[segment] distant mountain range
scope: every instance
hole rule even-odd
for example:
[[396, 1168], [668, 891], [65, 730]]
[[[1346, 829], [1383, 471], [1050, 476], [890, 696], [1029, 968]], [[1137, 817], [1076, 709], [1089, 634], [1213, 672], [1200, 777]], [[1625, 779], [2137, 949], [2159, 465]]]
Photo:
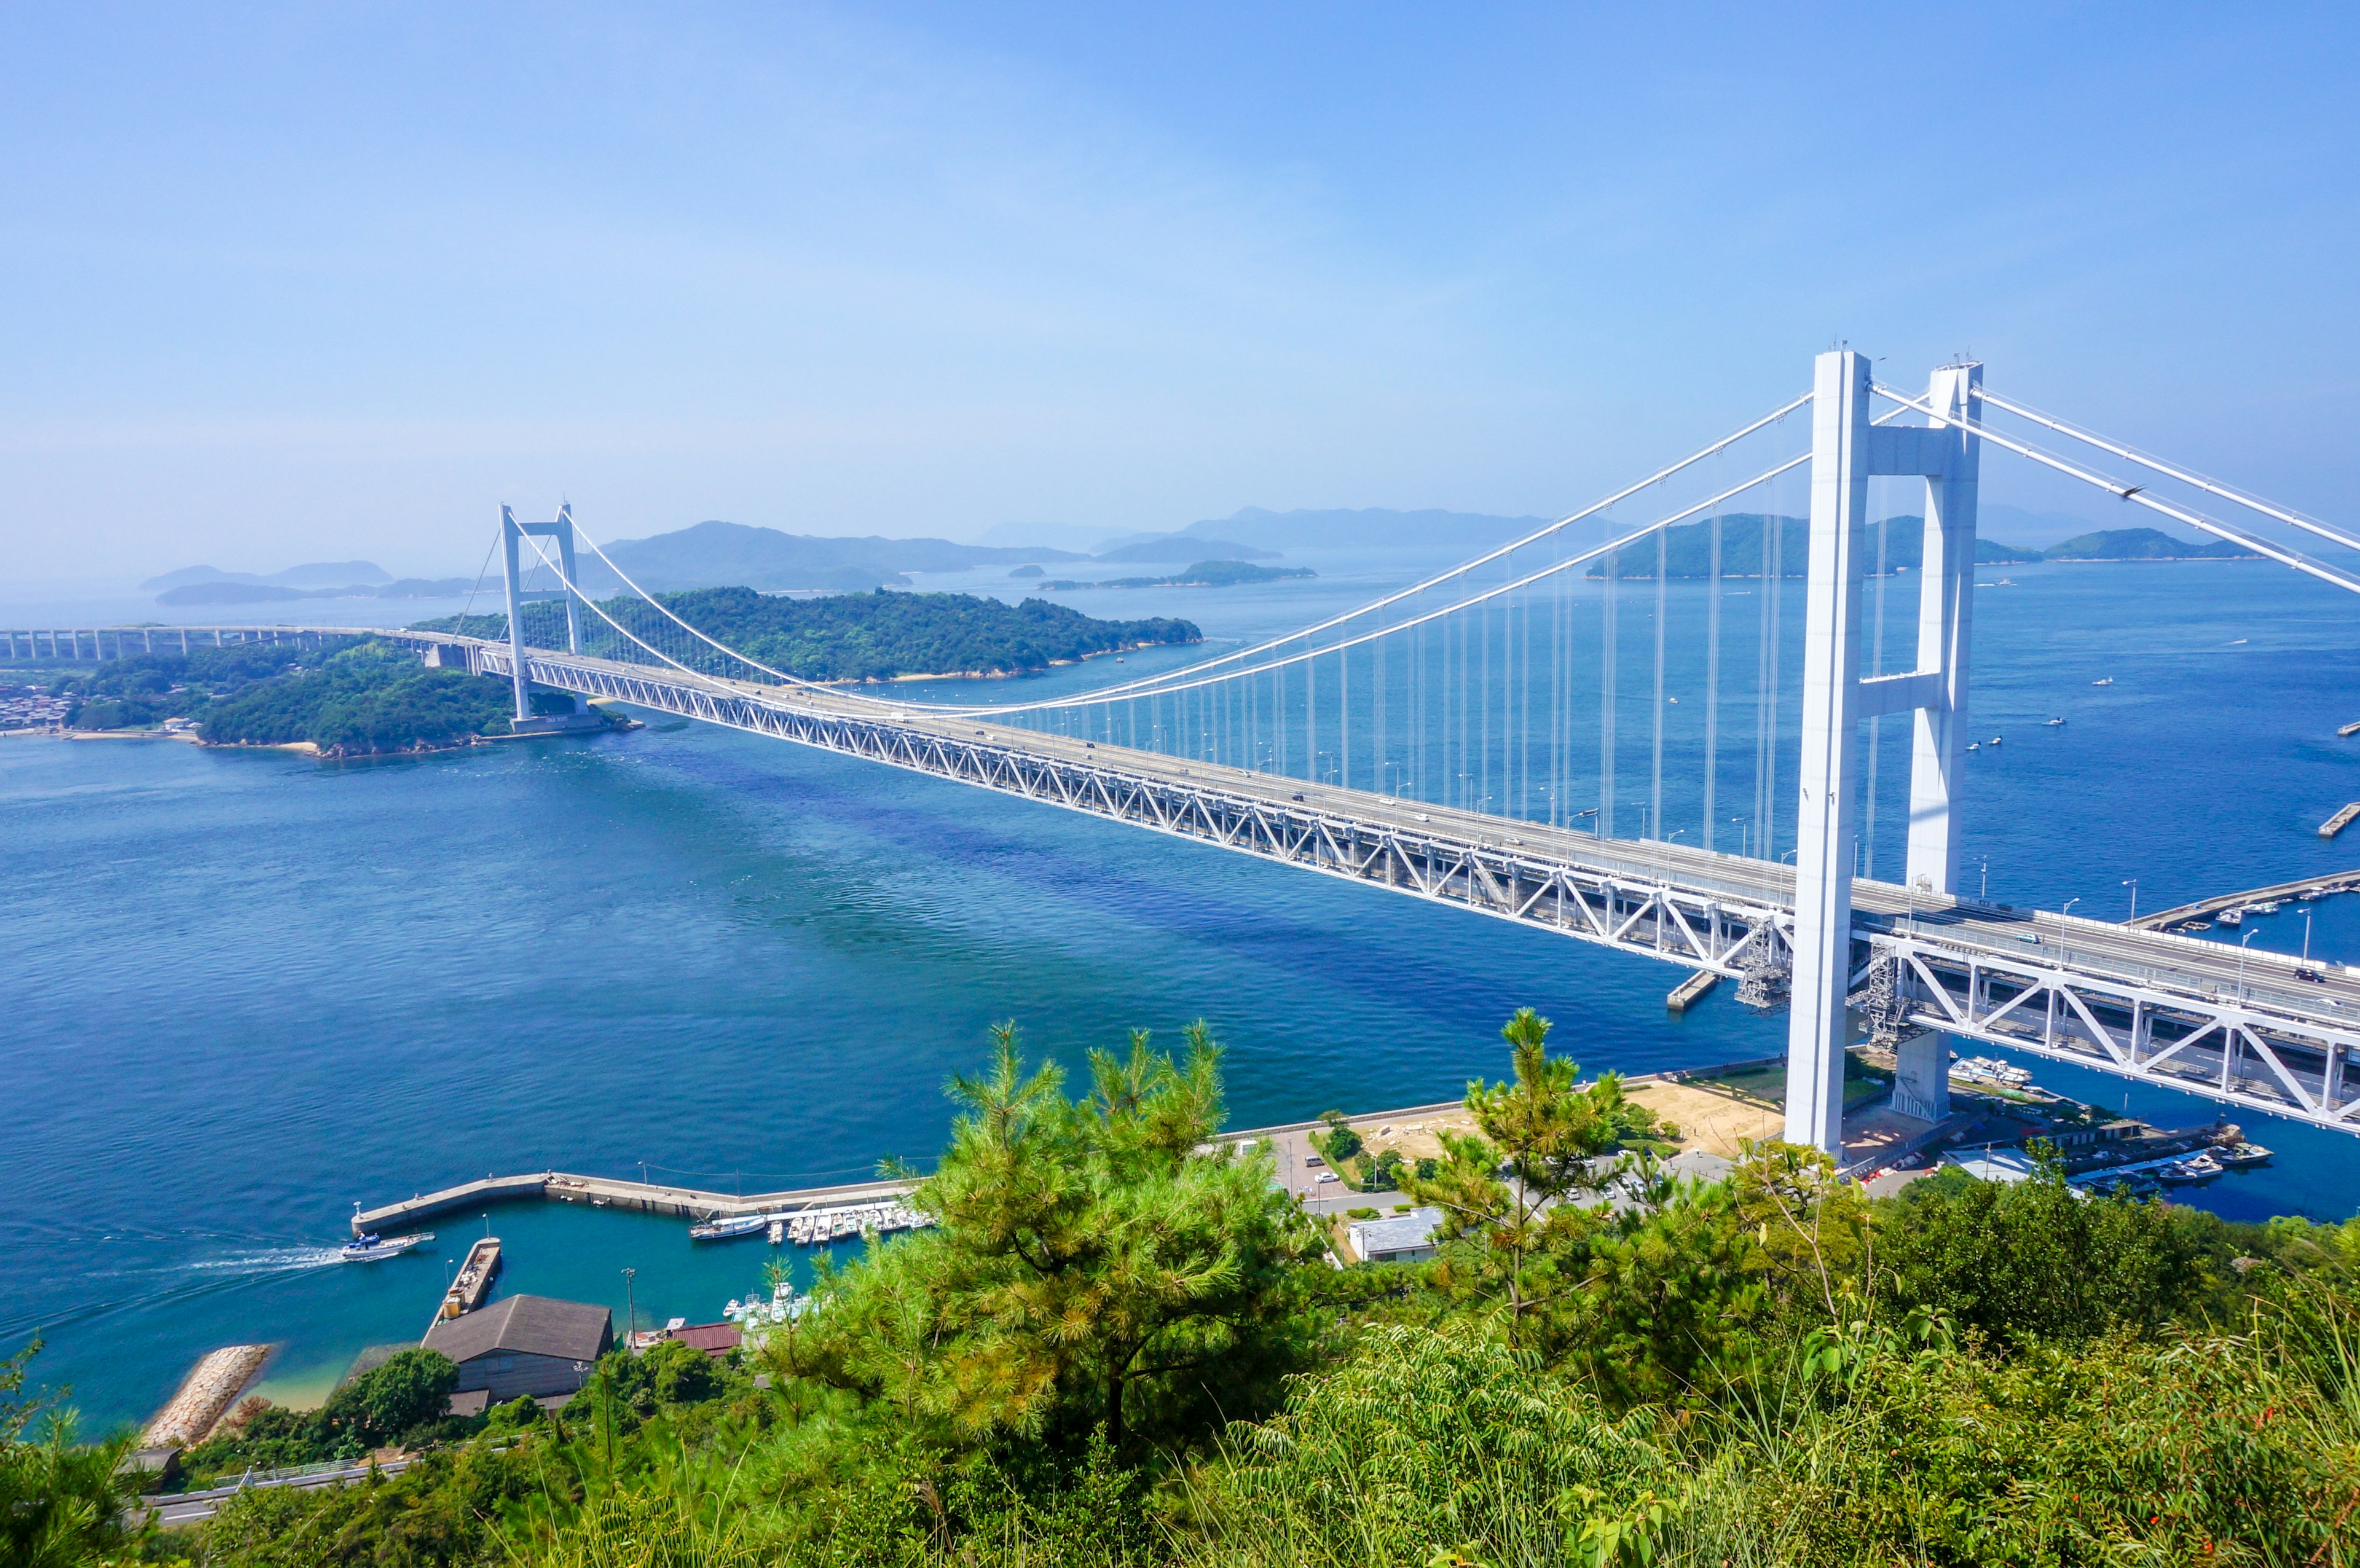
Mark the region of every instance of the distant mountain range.
[[[833, 538], [794, 535], [762, 528], [711, 519], [671, 533], [609, 543], [604, 549], [616, 566], [650, 593], [708, 586], [746, 586], [759, 590], [823, 589], [858, 591], [908, 583], [908, 573], [954, 572], [982, 565], [1089, 559], [1078, 553], [1043, 548], [968, 545], [937, 539]], [[583, 587], [595, 593], [610, 593], [621, 585], [593, 556], [578, 563]]]
[[370, 583], [357, 583], [331, 587], [303, 588], [281, 583], [230, 580], [209, 580], [183, 583], [158, 594], [157, 603], [163, 605], [241, 604], [307, 599], [343, 598], [420, 599], [453, 597], [466, 593], [474, 581], [465, 577], [435, 580], [404, 579]]
[[357, 561], [310, 563], [268, 575], [227, 572], [207, 565], [187, 567], [149, 579], [138, 584], [142, 590], [161, 591], [210, 583], [278, 585], [294, 588], [323, 587], [351, 584], [380, 584], [393, 581], [390, 574], [372, 562]]

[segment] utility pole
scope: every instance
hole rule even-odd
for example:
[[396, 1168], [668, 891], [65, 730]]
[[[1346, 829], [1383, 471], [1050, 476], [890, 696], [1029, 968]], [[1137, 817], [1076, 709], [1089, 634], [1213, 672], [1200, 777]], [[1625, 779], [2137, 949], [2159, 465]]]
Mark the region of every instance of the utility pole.
[[627, 1286], [627, 1332], [625, 1345], [627, 1353], [635, 1348], [636, 1324], [635, 1298], [634, 1290], [635, 1269], [627, 1267], [621, 1269]]

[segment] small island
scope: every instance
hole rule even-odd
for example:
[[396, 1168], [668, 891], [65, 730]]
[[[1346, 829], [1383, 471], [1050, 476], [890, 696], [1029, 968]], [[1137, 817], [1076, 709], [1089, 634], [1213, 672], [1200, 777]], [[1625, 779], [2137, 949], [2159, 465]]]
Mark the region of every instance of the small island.
[[[731, 586], [655, 595], [662, 605], [716, 641], [798, 679], [829, 682], [1022, 675], [1108, 653], [1201, 641], [1199, 628], [1181, 619], [1105, 620], [1033, 597], [1016, 604], [970, 594], [880, 590], [797, 599]], [[541, 647], [564, 647], [563, 606], [546, 602], [526, 607], [527, 641]], [[505, 615], [440, 617], [411, 628], [497, 639], [508, 636]], [[596, 615], [584, 615], [584, 650], [605, 657], [639, 657]], [[638, 628], [652, 618], [643, 601], [620, 596], [600, 606], [617, 621]]]
[[[298, 746], [336, 758], [440, 749], [512, 733], [513, 691], [507, 681], [424, 666], [412, 647], [378, 638], [344, 638], [311, 651], [279, 644], [192, 648], [188, 654], [138, 653], [56, 680], [49, 689], [59, 723], [67, 729], [101, 734], [170, 733], [221, 746]], [[572, 698], [547, 692], [534, 694], [535, 712], [572, 712]]]
[[1313, 578], [1317, 573], [1310, 568], [1271, 568], [1231, 560], [1199, 561], [1176, 573], [1164, 577], [1116, 579], [1093, 581], [1058, 580], [1044, 583], [1042, 586], [1050, 591], [1109, 588], [1131, 589], [1174, 586], [1189, 587], [1219, 587], [1296, 578]]

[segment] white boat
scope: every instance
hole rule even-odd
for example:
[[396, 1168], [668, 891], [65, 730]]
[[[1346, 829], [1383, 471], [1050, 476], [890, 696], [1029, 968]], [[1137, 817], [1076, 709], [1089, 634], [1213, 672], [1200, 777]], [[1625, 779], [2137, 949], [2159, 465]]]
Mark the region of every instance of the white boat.
[[2244, 912], [2242, 909], [2231, 909], [2220, 912], [2216, 917], [2216, 924], [2235, 928], [2243, 923]]
[[349, 1262], [376, 1261], [393, 1257], [434, 1238], [432, 1233], [419, 1233], [386, 1239], [375, 1235], [365, 1235], [344, 1245], [340, 1250], [340, 1260]]
[[767, 1216], [759, 1214], [714, 1219], [690, 1227], [689, 1235], [693, 1240], [725, 1239], [751, 1234], [762, 1230], [767, 1223]]
[[2110, 686], [2114, 683], [2114, 679], [2110, 677], [2093, 681], [2092, 685], [2100, 687]]
[[2064, 725], [2068, 721], [2062, 716], [2055, 716], [2045, 722], [2047, 725], [2051, 727]]
[[2282, 907], [2280, 901], [2265, 901], [2246, 906], [2246, 912], [2267, 915], [2278, 913]]
[[770, 1246], [780, 1246], [783, 1240], [784, 1222], [783, 1218], [774, 1217], [770, 1220], [767, 1239]]

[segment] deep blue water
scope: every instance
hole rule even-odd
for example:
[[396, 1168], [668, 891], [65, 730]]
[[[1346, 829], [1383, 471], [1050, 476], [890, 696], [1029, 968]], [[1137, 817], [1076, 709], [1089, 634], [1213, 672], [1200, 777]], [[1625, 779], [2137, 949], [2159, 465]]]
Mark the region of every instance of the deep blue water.
[[[45, 1332], [39, 1377], [67, 1383], [93, 1423], [144, 1417], [202, 1349], [243, 1339], [283, 1342], [268, 1392], [317, 1392], [363, 1345], [416, 1336], [475, 1222], [453, 1220], [422, 1255], [361, 1269], [325, 1261], [354, 1201], [372, 1203], [486, 1172], [549, 1167], [774, 1186], [863, 1175], [884, 1155], [928, 1156], [948, 1126], [944, 1078], [978, 1062], [989, 1022], [1014, 1017], [1036, 1048], [1067, 1062], [1139, 1025], [1167, 1040], [1201, 1014], [1227, 1042], [1233, 1120], [1242, 1125], [1453, 1097], [1471, 1073], [1502, 1072], [1501, 1018], [1527, 1002], [1558, 1020], [1557, 1040], [1586, 1065], [1639, 1071], [1777, 1051], [1784, 1021], [1752, 1018], [1721, 995], [1679, 1020], [1661, 1007], [1674, 971], [1482, 919], [780, 743], [664, 721], [631, 735], [359, 766], [156, 743], [0, 740], [0, 1079], [10, 1201], [0, 1220], [0, 1346]], [[2360, 745], [2332, 735], [2360, 710], [2350, 685], [2360, 621], [2350, 600], [2266, 564], [2010, 568], [2016, 585], [1978, 593], [1975, 717], [2009, 744], [1976, 754], [1966, 811], [1970, 866], [1988, 856], [1993, 898], [2119, 915], [2136, 876], [2143, 907], [2354, 865], [2360, 833], [2328, 844], [2311, 830], [2360, 788]], [[508, 1247], [503, 1287], [623, 1304], [629, 1266], [640, 1319], [707, 1318], [759, 1280], [760, 1241], [692, 1249], [678, 1221], [522, 1204], [491, 1215]], [[2279, 1163], [2206, 1188], [2198, 1200], [2241, 1217], [2293, 1210], [2338, 1218], [2360, 1207], [2360, 1140], [2247, 1117]], [[1094, 614], [1189, 613], [1218, 636], [1251, 636], [1357, 600], [1371, 583], [1344, 574], [1213, 594], [1075, 594]], [[2360, 960], [2360, 898], [2319, 905], [2314, 951]], [[2208, 1103], [2135, 1087], [2128, 1108], [2168, 1123], [2211, 1119]], [[2033, 1062], [2044, 1083], [2122, 1105], [2121, 1082]], [[2303, 931], [2290, 906], [2256, 942], [2295, 949]]]

